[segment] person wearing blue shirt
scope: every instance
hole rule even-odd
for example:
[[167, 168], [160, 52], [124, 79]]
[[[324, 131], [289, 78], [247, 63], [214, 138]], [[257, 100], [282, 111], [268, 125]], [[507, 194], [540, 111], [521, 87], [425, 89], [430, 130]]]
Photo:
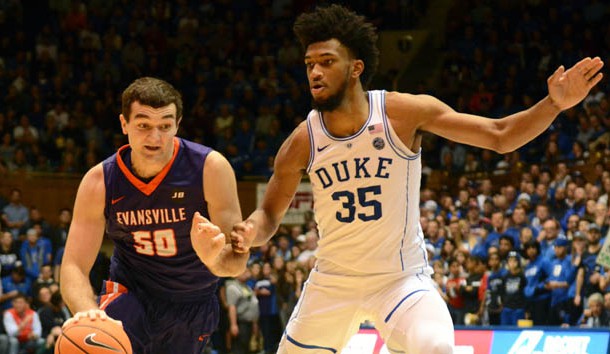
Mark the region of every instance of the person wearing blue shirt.
[[591, 223], [588, 227], [588, 232], [585, 234], [588, 242], [586, 249], [582, 256], [581, 263], [578, 268], [577, 271], [575, 290], [575, 305], [577, 306], [588, 305], [581, 299], [587, 299], [591, 294], [600, 291], [599, 276], [594, 276], [595, 273], [600, 273], [601, 267], [596, 262], [598, 256], [601, 250], [602, 246], [600, 242], [601, 238], [601, 229], [597, 224]]
[[27, 277], [32, 281], [36, 280], [39, 276], [41, 267], [46, 264], [50, 264], [52, 256], [51, 244], [40, 238], [38, 233], [33, 227], [27, 231], [26, 237], [26, 241], [22, 243], [20, 253], [20, 255]]
[[514, 242], [514, 246], [516, 249], [520, 248], [520, 236], [522, 228], [530, 228], [535, 238], [539, 232], [534, 228], [529, 225], [529, 220], [525, 209], [522, 205], [517, 205], [514, 209], [512, 215], [512, 219], [513, 225], [506, 230], [504, 234], [509, 235], [513, 238]]
[[11, 192], [10, 203], [3, 208], [0, 214], [2, 221], [10, 232], [15, 240], [19, 238], [19, 229], [29, 221], [29, 209], [21, 203], [21, 197], [22, 195], [21, 190], [15, 188]]
[[554, 243], [556, 239], [563, 235], [559, 222], [555, 219], [548, 219], [543, 225], [543, 230], [537, 239], [540, 243], [541, 255], [548, 260], [552, 260], [555, 256]]
[[524, 272], [527, 282], [524, 292], [527, 303], [527, 312], [529, 313], [534, 325], [548, 325], [548, 313], [550, 308], [551, 292], [545, 286], [546, 281], [548, 274], [549, 265], [547, 260], [540, 255], [540, 246], [537, 241], [533, 240], [524, 245], [525, 256], [529, 261], [525, 267]]
[[11, 275], [2, 278], [2, 289], [3, 291], [0, 297], [0, 305], [3, 311], [12, 307], [12, 299], [16, 297], [20, 293], [28, 295], [26, 296], [31, 296], [31, 282], [26, 276], [24, 268], [20, 264], [12, 270]]
[[494, 245], [499, 245], [499, 240], [502, 235], [506, 229], [505, 224], [505, 218], [504, 211], [500, 209], [497, 209], [492, 212], [491, 217], [491, 221], [490, 228], [489, 232], [485, 241], [486, 243], [486, 247], [488, 248]]
[[550, 263], [549, 268], [549, 276], [545, 284], [545, 288], [551, 291], [551, 303], [550, 320], [549, 325], [560, 325], [570, 323], [571, 307], [569, 293], [569, 289], [575, 279], [576, 272], [574, 267], [571, 262], [571, 258], [568, 254], [569, 240], [564, 237], [559, 237], [554, 241], [555, 257]]
[[487, 284], [486, 299], [485, 299], [488, 317], [490, 325], [499, 325], [501, 321], [502, 302], [501, 297], [503, 283], [503, 279], [507, 273], [507, 269], [502, 266], [501, 260], [499, 254], [496, 252], [490, 252], [488, 258], [489, 274], [487, 280]]

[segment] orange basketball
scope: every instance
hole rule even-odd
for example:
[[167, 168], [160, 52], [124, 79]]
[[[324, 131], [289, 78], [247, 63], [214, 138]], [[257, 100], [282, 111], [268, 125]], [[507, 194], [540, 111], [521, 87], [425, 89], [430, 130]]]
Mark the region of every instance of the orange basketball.
[[127, 335], [121, 326], [109, 320], [94, 320], [87, 317], [80, 319], [75, 323], [70, 324], [62, 329], [62, 333], [57, 339], [54, 353], [59, 354], [80, 354], [84, 353], [93, 354], [132, 354], [132, 349], [130, 341]]

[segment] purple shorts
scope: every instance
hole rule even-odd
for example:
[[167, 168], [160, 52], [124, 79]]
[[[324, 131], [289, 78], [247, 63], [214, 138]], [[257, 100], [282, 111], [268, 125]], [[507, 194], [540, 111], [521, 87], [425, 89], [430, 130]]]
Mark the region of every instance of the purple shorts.
[[142, 354], [192, 354], [201, 354], [210, 336], [217, 326], [219, 319], [219, 310], [218, 301], [215, 295], [207, 296], [202, 296], [202, 301], [196, 302], [170, 302], [171, 299], [160, 299], [136, 294], [117, 282], [105, 281], [99, 299], [100, 308], [112, 318], [123, 321], [123, 326], [130, 339], [133, 349], [133, 353]]

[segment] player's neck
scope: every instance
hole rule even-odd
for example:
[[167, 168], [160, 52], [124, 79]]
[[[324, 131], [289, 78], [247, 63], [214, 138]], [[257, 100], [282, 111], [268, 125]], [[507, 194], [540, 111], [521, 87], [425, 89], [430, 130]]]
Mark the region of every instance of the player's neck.
[[369, 109], [368, 93], [360, 87], [357, 89], [349, 90], [345, 96], [339, 107], [331, 111], [327, 111], [323, 112], [324, 122], [330, 133], [336, 136], [349, 136], [354, 134], [360, 130], [369, 117], [370, 107]]
[[152, 179], [161, 172], [164, 168], [171, 160], [172, 154], [169, 155], [168, 158], [161, 162], [153, 161], [149, 161], [134, 159], [132, 153], [132, 160], [131, 169], [133, 174], [138, 177], [144, 180]]

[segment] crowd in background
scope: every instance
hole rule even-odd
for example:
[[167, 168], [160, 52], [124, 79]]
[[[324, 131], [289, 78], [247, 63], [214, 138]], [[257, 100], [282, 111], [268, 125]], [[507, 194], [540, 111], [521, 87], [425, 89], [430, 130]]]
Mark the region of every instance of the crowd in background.
[[[13, 35], [0, 39], [0, 173], [36, 172], [82, 173], [126, 143], [117, 126], [121, 91], [135, 77], [150, 75], [168, 80], [184, 94], [185, 115], [178, 135], [212, 146], [228, 157], [239, 178], [271, 175], [274, 153], [288, 133], [303, 120], [310, 107], [302, 53], [290, 30], [295, 15], [312, 6], [316, 1], [265, 0], [237, 1], [130, 1], [122, 0], [88, 1], [52, 0], [45, 2], [0, 0], [0, 30]], [[434, 279], [457, 325], [496, 324], [514, 325], [527, 318], [535, 325], [610, 326], [610, 270], [595, 262], [609, 230], [610, 156], [610, 128], [609, 81], [605, 78], [580, 105], [561, 114], [547, 132], [523, 148], [503, 156], [426, 136], [423, 142], [424, 174], [440, 171], [452, 181], [449, 188], [423, 184], [421, 199], [421, 222]], [[583, 56], [598, 55], [608, 62], [610, 46], [610, 7], [601, 1], [471, 1], [460, 1], [450, 12], [442, 51], [446, 57], [438, 85], [423, 85], [419, 93], [433, 93], [459, 111], [498, 117], [527, 108], [546, 94], [546, 79], [559, 64], [569, 67]], [[29, 191], [15, 190], [1, 197], [0, 259], [2, 282], [0, 305], [5, 312], [0, 345], [49, 348], [61, 322], [68, 316], [58, 291], [58, 271], [72, 212], [67, 208], [48, 216], [20, 201]], [[213, 349], [220, 353], [273, 352], [315, 259], [318, 234], [313, 219], [302, 225], [283, 225], [269, 244], [253, 251], [247, 272], [234, 279], [222, 279], [218, 289], [223, 311], [220, 327], [213, 337]], [[349, 1], [349, 6], [366, 15], [381, 29], [411, 29], [427, 11], [427, 1]], [[13, 331], [10, 308], [38, 317], [38, 324], [25, 336]], [[97, 290], [108, 268], [108, 255], [100, 254], [90, 280]], [[496, 176], [517, 171], [519, 179], [499, 183]], [[386, 81], [381, 71], [372, 88]]]
[[[229, 158], [239, 176], [269, 176], [272, 157], [285, 137], [306, 115], [310, 107], [301, 49], [292, 33], [292, 23], [296, 15], [320, 2], [283, 0], [129, 1], [125, 0], [83, 1], [12, 1], [0, 1], [0, 31], [15, 35], [3, 36], [0, 45], [0, 171], [30, 171], [82, 173], [126, 142], [119, 129], [120, 97], [122, 90], [137, 77], [154, 76], [167, 80], [182, 93], [185, 110], [179, 134], [183, 137], [212, 146]], [[409, 29], [425, 10], [426, 1], [348, 1], [351, 7], [366, 15], [382, 29]]]

